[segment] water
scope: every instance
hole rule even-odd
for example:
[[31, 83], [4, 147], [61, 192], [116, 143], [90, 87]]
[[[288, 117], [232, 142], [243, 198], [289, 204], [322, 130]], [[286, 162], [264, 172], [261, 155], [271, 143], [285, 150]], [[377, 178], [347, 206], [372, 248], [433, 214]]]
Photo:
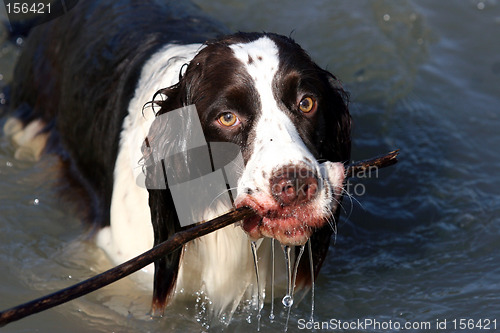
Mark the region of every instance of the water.
[[283, 245], [282, 244], [282, 249], [284, 253], [285, 263], [287, 275], [287, 287], [285, 296], [282, 299], [282, 303], [285, 307], [290, 308], [293, 304], [293, 292], [292, 279], [293, 281], [292, 274], [292, 262], [293, 260], [291, 256], [291, 246]]
[[[355, 201], [344, 200], [345, 213], [339, 225], [336, 243], [331, 249], [315, 284], [314, 320], [321, 323], [336, 319], [348, 322], [360, 319], [372, 319], [380, 322], [419, 323], [447, 319], [448, 331], [453, 331], [451, 319], [500, 319], [500, 171], [500, 109], [500, 2], [493, 0], [433, 1], [429, 0], [365, 1], [298, 0], [288, 1], [199, 0], [200, 6], [235, 30], [273, 31], [292, 36], [309, 51], [319, 64], [335, 73], [351, 93], [351, 109], [354, 122], [353, 159], [364, 159], [397, 148], [401, 149], [400, 164], [379, 172], [378, 178], [354, 180], [350, 189]], [[35, 164], [13, 160], [13, 148], [0, 138], [0, 308], [6, 308], [80, 281], [107, 268], [103, 255], [93, 244], [80, 239], [83, 227], [54, 194], [51, 173], [55, 161], [47, 157]], [[126, 280], [72, 302], [8, 325], [1, 332], [120, 332], [203, 331], [203, 326], [197, 321], [192, 304], [182, 304], [167, 312], [160, 321], [148, 318], [150, 293], [136, 289]], [[311, 302], [308, 296], [292, 306], [288, 332], [298, 332], [310, 316]], [[262, 311], [261, 332], [270, 332], [284, 329], [286, 314], [280, 305], [274, 308], [275, 321], [269, 322], [270, 304], [266, 302]], [[0, 44], [0, 82], [8, 81], [16, 51], [12, 45]], [[227, 331], [254, 332], [257, 324], [255, 310], [249, 324], [246, 314], [235, 314]], [[274, 295], [281, 301], [283, 293]]]
[[251, 248], [254, 261], [254, 265], [256, 278], [257, 292], [257, 307], [258, 311], [257, 316], [257, 331], [260, 331], [261, 320], [262, 302], [262, 298], [261, 287], [259, 279], [258, 260], [257, 249], [257, 245], [256, 241], [252, 241], [251, 244]]
[[271, 305], [270, 310], [269, 319], [271, 323], [273, 322], [275, 318], [274, 311], [275, 288], [275, 239], [271, 239], [271, 300], [270, 298]]
[[285, 327], [284, 331], [287, 332], [290, 317], [291, 309], [293, 305], [294, 301], [294, 292], [295, 290], [297, 273], [301, 258], [305, 248], [305, 245], [301, 245], [299, 248], [299, 253], [297, 254], [293, 268], [293, 274], [291, 268], [291, 258], [290, 254], [291, 246], [282, 246], [284, 252], [285, 262], [287, 269], [287, 290], [285, 295], [282, 300], [282, 304], [287, 308], [287, 313]]
[[311, 281], [311, 292], [310, 290], [311, 296], [311, 308], [310, 321], [314, 323], [314, 318], [315, 288], [315, 281], [314, 268], [314, 264], [312, 252], [312, 241], [310, 238], [307, 243], [308, 247], [309, 261], [310, 265]]

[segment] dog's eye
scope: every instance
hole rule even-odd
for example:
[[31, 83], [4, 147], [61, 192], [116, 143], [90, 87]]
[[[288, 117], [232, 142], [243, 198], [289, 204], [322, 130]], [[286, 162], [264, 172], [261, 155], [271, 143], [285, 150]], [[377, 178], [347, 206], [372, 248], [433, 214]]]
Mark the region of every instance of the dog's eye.
[[228, 127], [234, 126], [239, 120], [237, 116], [234, 113], [228, 112], [219, 116], [218, 121], [221, 125]]
[[304, 113], [309, 113], [314, 110], [316, 105], [316, 101], [311, 97], [304, 97], [299, 103], [299, 109]]

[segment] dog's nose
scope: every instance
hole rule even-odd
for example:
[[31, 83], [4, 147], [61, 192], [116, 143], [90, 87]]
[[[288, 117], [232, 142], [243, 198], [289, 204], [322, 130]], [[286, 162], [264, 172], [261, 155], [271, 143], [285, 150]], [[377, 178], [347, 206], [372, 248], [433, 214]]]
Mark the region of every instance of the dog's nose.
[[311, 200], [318, 194], [318, 179], [313, 171], [305, 167], [287, 166], [274, 172], [270, 180], [271, 192], [274, 198], [283, 206], [297, 205]]

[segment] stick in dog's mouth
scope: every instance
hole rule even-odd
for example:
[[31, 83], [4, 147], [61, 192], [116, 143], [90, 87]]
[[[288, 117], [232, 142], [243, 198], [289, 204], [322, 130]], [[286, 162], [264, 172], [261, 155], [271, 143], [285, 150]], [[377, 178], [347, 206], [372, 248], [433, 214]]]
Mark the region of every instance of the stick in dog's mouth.
[[282, 244], [291, 246], [304, 245], [314, 232], [328, 223], [340, 202], [344, 188], [345, 170], [343, 163], [335, 162], [325, 162], [319, 165], [318, 175], [312, 175], [306, 172], [301, 172], [302, 176], [297, 176], [298, 172], [294, 169], [291, 176], [289, 171], [282, 172], [284, 176], [278, 176], [276, 181], [271, 186], [272, 190], [270, 194], [261, 192], [241, 195], [235, 201], [235, 208], [250, 207], [258, 215], [247, 218], [243, 221], [242, 226], [251, 239], [268, 238], [274, 238]]

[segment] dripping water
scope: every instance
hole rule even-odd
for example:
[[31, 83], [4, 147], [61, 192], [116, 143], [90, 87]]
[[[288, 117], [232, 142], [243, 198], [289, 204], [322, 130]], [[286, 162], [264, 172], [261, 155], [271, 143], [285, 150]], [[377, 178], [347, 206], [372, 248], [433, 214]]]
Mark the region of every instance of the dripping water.
[[257, 320], [257, 331], [260, 331], [261, 319], [261, 312], [262, 308], [260, 284], [259, 278], [258, 263], [257, 249], [257, 245], [255, 241], [251, 241], [251, 246], [254, 262], [254, 266], [256, 275], [257, 291], [257, 305], [258, 309]]
[[315, 291], [315, 283], [314, 268], [312, 250], [312, 242], [309, 238], [308, 243], [309, 261], [310, 265], [311, 281], [311, 319], [312, 324], [314, 321]]
[[283, 297], [282, 302], [285, 307], [290, 307], [293, 303], [293, 299], [291, 293], [292, 285], [291, 270], [290, 255], [291, 251], [291, 247], [287, 245], [282, 245], [283, 253], [284, 251], [286, 269], [287, 277], [287, 291], [285, 296]]
[[293, 299], [294, 291], [296, 280], [297, 273], [300, 260], [305, 248], [305, 244], [300, 246], [299, 252], [296, 258], [293, 271], [293, 278], [291, 273], [290, 256], [290, 250], [291, 250], [290, 246], [283, 246], [283, 250], [284, 250], [287, 269], [287, 277], [288, 281], [287, 290], [287, 294], [283, 298], [282, 302], [288, 309], [286, 322], [285, 327], [285, 332], [287, 331], [291, 308], [293, 304]]
[[274, 297], [275, 277], [275, 247], [274, 249], [275, 243], [275, 239], [271, 237], [271, 266], [272, 264], [271, 271], [271, 308], [269, 318], [271, 322], [273, 322], [275, 318], [274, 311]]

